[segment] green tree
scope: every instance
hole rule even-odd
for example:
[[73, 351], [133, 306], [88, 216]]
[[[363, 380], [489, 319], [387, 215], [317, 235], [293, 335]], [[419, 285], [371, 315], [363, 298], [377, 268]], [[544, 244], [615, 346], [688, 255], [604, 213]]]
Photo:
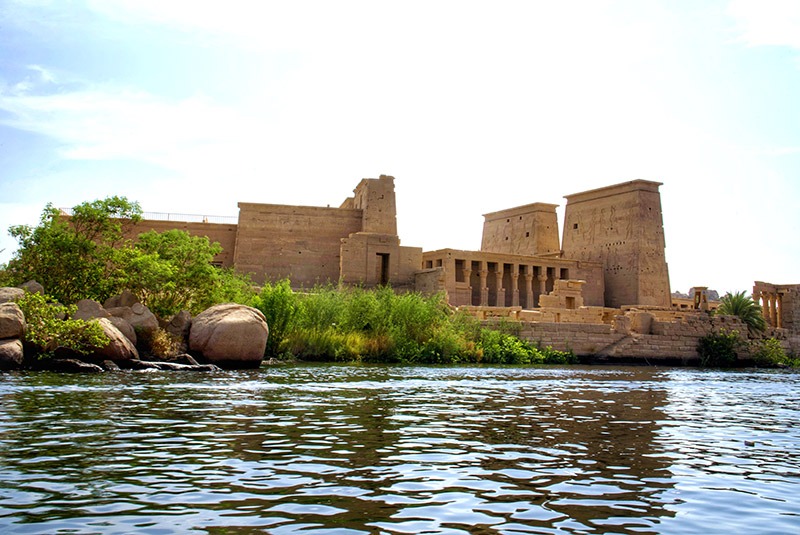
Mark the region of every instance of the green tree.
[[175, 229], [163, 232], [150, 231], [140, 234], [133, 247], [124, 250], [126, 273], [126, 287], [158, 316], [168, 317], [184, 309], [196, 313], [214, 304], [225, 301], [248, 301], [253, 295], [248, 278], [237, 275], [231, 271], [218, 268], [212, 264], [214, 257], [222, 251], [221, 246], [205, 237], [190, 235], [184, 231]]
[[762, 313], [761, 309], [744, 291], [731, 294], [730, 292], [726, 293], [720, 300], [720, 305], [716, 310], [716, 314], [736, 316], [740, 318], [747, 326], [751, 334], [763, 332], [767, 325]]
[[119, 291], [125, 279], [125, 274], [120, 265], [118, 254], [119, 248], [125, 241], [125, 227], [141, 219], [141, 210], [138, 203], [117, 196], [76, 205], [73, 209], [71, 217], [49, 203], [42, 213], [38, 226], [20, 225], [11, 227], [8, 232], [17, 240], [19, 248], [7, 266], [7, 276], [12, 283], [19, 284], [35, 279], [42, 284], [53, 298], [64, 303], [73, 303], [82, 298], [90, 298], [102, 301]]

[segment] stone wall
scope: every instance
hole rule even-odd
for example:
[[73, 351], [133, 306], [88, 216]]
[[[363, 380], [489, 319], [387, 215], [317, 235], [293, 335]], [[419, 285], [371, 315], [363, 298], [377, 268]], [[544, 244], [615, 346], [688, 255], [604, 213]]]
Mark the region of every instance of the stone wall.
[[[676, 364], [696, 364], [699, 358], [696, 350], [700, 339], [710, 333], [724, 330], [741, 332], [744, 338], [747, 328], [738, 318], [727, 316], [712, 317], [706, 314], [688, 314], [678, 321], [658, 321], [649, 313], [643, 313], [636, 311], [622, 315], [612, 324], [547, 323], [523, 322], [520, 336], [543, 347], [550, 346], [559, 350], [570, 350], [580, 357], [590, 357], [595, 361]], [[649, 321], [642, 321], [637, 314], [647, 314]], [[646, 324], [645, 332], [636, 332], [637, 328], [641, 329]]]
[[340, 274], [342, 283], [369, 288], [387, 284], [397, 289], [411, 289], [414, 285], [415, 274], [422, 262], [422, 248], [401, 247], [397, 236], [359, 232], [341, 240]]
[[277, 280], [288, 277], [294, 287], [308, 287], [329, 282], [337, 283], [340, 276], [340, 248], [342, 239], [361, 230], [363, 211], [356, 209], [309, 207], [247, 203], [239, 203], [239, 221], [234, 260], [237, 271], [251, 274], [255, 283], [262, 283], [266, 280]]

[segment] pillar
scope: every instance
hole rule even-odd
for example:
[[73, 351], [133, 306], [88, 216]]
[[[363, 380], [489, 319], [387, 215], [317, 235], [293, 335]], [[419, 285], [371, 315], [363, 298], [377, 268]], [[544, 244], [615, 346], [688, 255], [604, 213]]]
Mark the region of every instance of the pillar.
[[480, 306], [488, 306], [488, 287], [487, 283], [488, 277], [488, 270], [485, 262], [481, 261], [480, 281], [481, 293]]
[[539, 281], [540, 287], [540, 295], [545, 295], [547, 294], [546, 289], [546, 284], [547, 278], [546, 269], [545, 267], [545, 272], [538, 275], [537, 280]]
[[520, 302], [519, 297], [519, 288], [518, 284], [519, 274], [519, 267], [517, 264], [513, 264], [512, 267], [511, 279], [512, 283], [512, 306], [519, 306]]
[[533, 288], [532, 284], [533, 276], [532, 266], [526, 266], [525, 277], [525, 283], [526, 305], [527, 309], [531, 309], [535, 307], [534, 300]]
[[464, 263], [464, 268], [463, 272], [465, 281], [467, 286], [468, 304], [472, 306], [472, 299], [471, 268], [471, 261], [465, 258]]
[[760, 295], [762, 314], [767, 323], [770, 323], [771, 319], [769, 308], [769, 303], [768, 296], [766, 292], [762, 291]]
[[503, 287], [503, 263], [498, 261], [495, 273], [497, 293], [496, 294], [496, 301], [495, 306], [501, 307], [505, 305], [505, 290]]

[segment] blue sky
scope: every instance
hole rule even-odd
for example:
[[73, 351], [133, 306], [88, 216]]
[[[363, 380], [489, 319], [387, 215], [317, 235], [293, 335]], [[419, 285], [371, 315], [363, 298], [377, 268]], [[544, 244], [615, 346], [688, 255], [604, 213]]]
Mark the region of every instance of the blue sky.
[[800, 2], [794, 0], [473, 2], [469, 1], [321, 2], [118, 0], [0, 0], [0, 250], [0, 263], [8, 260], [16, 244], [4, 231], [12, 224], [35, 223], [47, 202], [62, 207], [117, 194], [139, 201], [145, 211], [236, 216], [238, 201], [321, 206], [339, 204], [362, 178], [395, 175], [401, 243], [430, 250], [442, 248], [479, 249], [484, 213], [538, 201], [565, 205], [564, 195], [634, 179], [660, 181], [672, 290], [705, 284], [722, 292], [752, 289], [753, 280], [800, 284]]

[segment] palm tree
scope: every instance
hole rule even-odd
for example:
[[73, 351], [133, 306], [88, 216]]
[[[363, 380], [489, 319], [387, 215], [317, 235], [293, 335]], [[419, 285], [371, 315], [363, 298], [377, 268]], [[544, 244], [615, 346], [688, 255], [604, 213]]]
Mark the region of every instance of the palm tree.
[[752, 298], [743, 291], [731, 294], [730, 292], [726, 293], [720, 300], [720, 306], [716, 309], [716, 313], [722, 315], [730, 315], [739, 317], [748, 327], [749, 331], [752, 333], [762, 332], [766, 329], [767, 325], [760, 306], [754, 302]]

